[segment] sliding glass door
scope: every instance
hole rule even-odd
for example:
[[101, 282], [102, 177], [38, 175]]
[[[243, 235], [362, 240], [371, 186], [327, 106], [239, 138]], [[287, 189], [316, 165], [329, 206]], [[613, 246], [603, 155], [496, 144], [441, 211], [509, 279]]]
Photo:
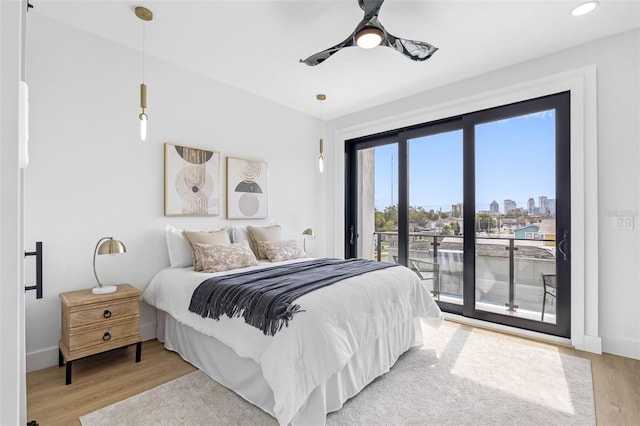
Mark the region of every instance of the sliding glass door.
[[470, 317], [556, 335], [570, 337], [570, 232], [569, 93], [553, 95], [371, 136], [347, 142], [345, 253], [347, 257], [359, 257], [404, 264], [415, 272], [444, 310]]

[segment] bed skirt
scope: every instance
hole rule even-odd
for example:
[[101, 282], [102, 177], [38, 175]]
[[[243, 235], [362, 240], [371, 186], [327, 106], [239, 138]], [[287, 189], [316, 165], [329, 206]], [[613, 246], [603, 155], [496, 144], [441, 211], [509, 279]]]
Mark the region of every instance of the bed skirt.
[[[345, 402], [356, 394], [377, 377], [389, 371], [400, 355], [412, 347], [422, 345], [422, 332], [420, 320], [416, 318], [400, 325], [359, 349], [342, 369], [313, 390], [292, 421], [291, 425], [325, 425], [327, 413], [339, 410]], [[181, 357], [201, 370], [219, 383], [235, 392], [246, 400], [273, 416], [274, 399], [272, 391], [264, 378], [259, 364], [252, 359], [240, 357], [231, 349], [216, 339], [199, 333], [190, 327], [182, 324], [165, 312], [157, 310], [157, 336], [159, 341], [164, 342], [165, 348], [179, 353]]]

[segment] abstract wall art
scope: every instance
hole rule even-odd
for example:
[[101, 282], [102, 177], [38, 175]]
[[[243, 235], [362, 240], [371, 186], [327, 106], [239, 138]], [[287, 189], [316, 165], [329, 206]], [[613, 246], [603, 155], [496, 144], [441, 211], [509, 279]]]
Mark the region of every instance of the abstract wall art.
[[268, 166], [266, 162], [255, 161], [230, 157], [227, 157], [227, 219], [258, 219], [267, 217], [268, 185]]
[[214, 216], [220, 214], [220, 152], [165, 143], [165, 216]]

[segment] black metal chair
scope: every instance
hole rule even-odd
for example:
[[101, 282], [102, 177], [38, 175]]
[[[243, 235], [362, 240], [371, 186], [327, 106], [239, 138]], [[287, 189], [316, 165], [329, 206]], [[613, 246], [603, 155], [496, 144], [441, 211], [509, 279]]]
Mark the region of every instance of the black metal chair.
[[543, 286], [543, 299], [541, 317], [541, 321], [544, 321], [545, 307], [546, 303], [547, 295], [551, 296], [555, 298], [556, 296], [557, 287], [556, 274], [542, 274]]

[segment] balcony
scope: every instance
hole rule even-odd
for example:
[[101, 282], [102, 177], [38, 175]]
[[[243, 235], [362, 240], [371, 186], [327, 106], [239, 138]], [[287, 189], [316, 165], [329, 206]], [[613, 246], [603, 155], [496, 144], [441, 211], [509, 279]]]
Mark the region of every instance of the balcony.
[[[542, 311], [545, 294], [544, 276], [552, 278], [555, 285], [555, 239], [498, 238], [479, 236], [476, 240], [476, 278], [475, 293], [476, 309], [490, 312], [556, 324], [556, 312], [555, 288], [545, 287], [548, 291], [544, 305], [544, 316]], [[408, 267], [415, 272], [432, 293], [435, 300], [462, 305], [463, 287], [463, 241], [461, 236], [428, 235], [424, 233], [410, 233]], [[398, 254], [397, 243], [397, 232], [374, 232], [372, 256], [376, 260], [397, 263]]]

